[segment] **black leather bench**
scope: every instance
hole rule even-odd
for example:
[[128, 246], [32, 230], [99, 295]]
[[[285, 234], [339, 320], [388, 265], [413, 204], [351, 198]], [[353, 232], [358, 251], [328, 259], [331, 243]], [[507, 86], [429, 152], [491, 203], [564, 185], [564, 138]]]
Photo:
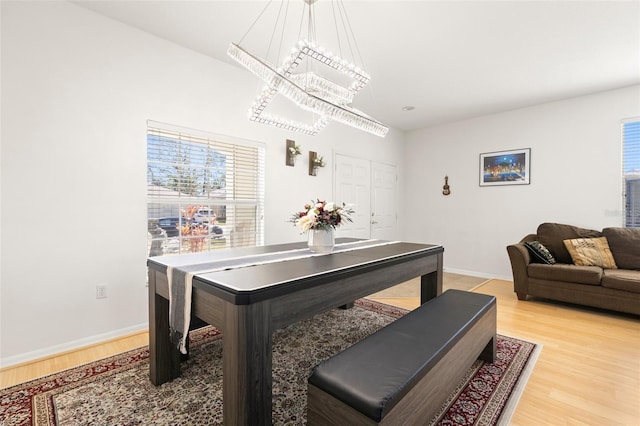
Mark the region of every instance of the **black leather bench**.
[[493, 363], [495, 358], [496, 314], [496, 299], [492, 296], [456, 290], [447, 290], [440, 296], [429, 301], [368, 337], [316, 366], [308, 380], [307, 423], [313, 425], [330, 425], [423, 424], [431, 419], [477, 358]]

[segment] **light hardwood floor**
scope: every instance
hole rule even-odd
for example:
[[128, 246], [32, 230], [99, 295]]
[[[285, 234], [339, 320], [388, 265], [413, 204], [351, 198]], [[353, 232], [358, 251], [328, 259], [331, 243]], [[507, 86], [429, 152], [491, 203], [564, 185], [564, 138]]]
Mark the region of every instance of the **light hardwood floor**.
[[[531, 341], [543, 345], [542, 351], [513, 417], [510, 425], [630, 425], [640, 425], [640, 317], [632, 316], [538, 300], [517, 301], [510, 281], [479, 279], [480, 285], [472, 291], [495, 295], [498, 301], [498, 333]], [[0, 374], [0, 386], [5, 387], [148, 344], [147, 332], [110, 342], [4, 370]], [[372, 299], [411, 309], [419, 305], [419, 298], [415, 294], [415, 283], [405, 285], [390, 292], [373, 295]], [[464, 287], [473, 282], [463, 282]]]
[[[543, 425], [640, 426], [640, 317], [621, 314], [537, 299], [519, 302], [513, 292], [513, 283], [509, 281], [489, 280], [472, 290], [496, 296], [498, 304], [498, 333], [541, 344], [542, 350], [512, 419], [510, 425]], [[379, 301], [414, 309], [420, 301], [415, 298], [378, 298]]]

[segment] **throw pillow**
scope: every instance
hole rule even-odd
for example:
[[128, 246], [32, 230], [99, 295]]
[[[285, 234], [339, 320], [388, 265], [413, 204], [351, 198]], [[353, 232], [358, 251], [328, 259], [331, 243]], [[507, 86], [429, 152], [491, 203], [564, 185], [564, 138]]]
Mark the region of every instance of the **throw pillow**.
[[573, 263], [572, 259], [563, 242], [563, 240], [581, 238], [595, 238], [603, 236], [601, 232], [570, 225], [555, 223], [543, 223], [538, 226], [536, 240], [545, 246], [555, 258], [558, 263], [569, 264]]
[[546, 247], [537, 241], [524, 242], [524, 244], [532, 255], [532, 259], [538, 263], [555, 264], [556, 260]]
[[570, 254], [574, 264], [581, 266], [597, 266], [608, 269], [617, 269], [616, 265], [607, 241], [606, 237], [598, 238], [580, 238], [563, 241], [567, 249]]

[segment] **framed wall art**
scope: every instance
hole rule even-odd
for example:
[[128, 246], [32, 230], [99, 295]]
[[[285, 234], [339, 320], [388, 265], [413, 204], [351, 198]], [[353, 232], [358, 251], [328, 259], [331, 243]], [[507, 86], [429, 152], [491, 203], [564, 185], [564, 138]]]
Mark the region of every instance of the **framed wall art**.
[[479, 180], [480, 186], [519, 185], [526, 185], [530, 184], [530, 160], [531, 148], [485, 153], [480, 154], [480, 167]]

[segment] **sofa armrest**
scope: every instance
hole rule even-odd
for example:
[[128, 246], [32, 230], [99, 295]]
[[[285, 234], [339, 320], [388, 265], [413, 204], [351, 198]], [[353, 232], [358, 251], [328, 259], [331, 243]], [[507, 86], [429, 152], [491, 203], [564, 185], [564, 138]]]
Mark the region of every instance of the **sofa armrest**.
[[531, 256], [528, 250], [523, 243], [518, 243], [507, 246], [507, 250], [511, 264], [514, 284], [514, 290], [517, 294], [518, 300], [526, 300], [526, 298], [528, 287], [528, 277], [527, 268], [531, 261]]
[[528, 234], [528, 235], [521, 239], [519, 243], [529, 242], [536, 241], [537, 239], [537, 235], [535, 234]]

